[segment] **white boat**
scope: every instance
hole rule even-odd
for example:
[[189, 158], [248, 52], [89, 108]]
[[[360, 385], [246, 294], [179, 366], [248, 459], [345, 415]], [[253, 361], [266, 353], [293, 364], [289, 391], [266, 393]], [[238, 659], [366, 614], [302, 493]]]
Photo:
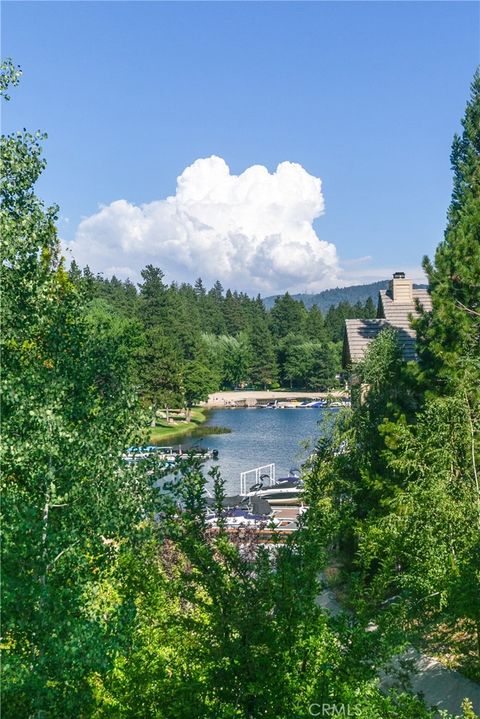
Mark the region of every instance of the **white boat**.
[[[255, 514], [248, 509], [236, 508], [227, 510], [221, 515], [225, 528], [238, 528], [248, 526], [258, 528], [264, 528], [277, 526], [280, 522], [273, 516], [261, 514]], [[207, 516], [207, 524], [214, 526], [218, 526], [219, 518], [215, 512]]]
[[[304, 486], [299, 470], [295, 469], [291, 469], [288, 476], [272, 481], [271, 476], [265, 474], [260, 476], [259, 481], [250, 487], [249, 490], [242, 495], [247, 498], [260, 498], [265, 500], [270, 504], [274, 506], [279, 505], [285, 505], [300, 504]], [[268, 480], [271, 484], [265, 484]]]
[[[225, 509], [221, 510], [222, 525], [228, 530], [237, 529], [248, 527], [262, 533], [270, 530], [289, 533], [298, 529], [299, 517], [306, 511], [306, 507], [302, 506], [276, 507], [272, 508], [268, 501], [255, 496], [251, 500], [245, 497], [242, 498], [238, 496], [229, 498], [225, 497], [222, 504]], [[213, 510], [209, 499], [209, 507], [206, 519], [207, 524], [212, 527], [218, 527], [220, 518], [218, 510]]]
[[176, 449], [170, 446], [149, 445], [144, 447], [129, 447], [123, 455], [123, 459], [129, 463], [136, 462], [142, 460], [154, 458], [169, 464], [174, 464], [177, 459], [187, 459], [191, 457], [203, 459], [218, 459], [218, 450], [214, 449], [194, 447], [189, 450], [182, 450], [181, 445]]

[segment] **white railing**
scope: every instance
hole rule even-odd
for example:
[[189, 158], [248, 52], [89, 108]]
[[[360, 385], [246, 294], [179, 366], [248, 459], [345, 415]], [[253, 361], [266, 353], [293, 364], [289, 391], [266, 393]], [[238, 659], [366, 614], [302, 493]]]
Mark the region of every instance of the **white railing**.
[[262, 466], [240, 473], [240, 495], [245, 496], [247, 493], [247, 484], [250, 486], [259, 483], [261, 475], [268, 475], [270, 485], [275, 484], [275, 463]]

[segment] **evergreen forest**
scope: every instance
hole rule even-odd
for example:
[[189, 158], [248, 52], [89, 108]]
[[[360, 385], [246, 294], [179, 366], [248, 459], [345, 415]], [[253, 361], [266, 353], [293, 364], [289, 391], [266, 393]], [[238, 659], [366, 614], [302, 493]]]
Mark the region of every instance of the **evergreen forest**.
[[142, 281], [137, 287], [131, 282], [91, 274], [88, 267], [80, 270], [73, 261], [68, 271], [71, 281], [90, 299], [88, 310], [91, 322], [96, 323], [106, 316], [115, 317], [118, 332], [125, 339], [125, 351], [129, 356], [138, 393], [145, 406], [153, 407], [155, 413], [159, 407], [188, 407], [207, 398], [209, 393], [222, 389], [246, 388], [257, 389], [276, 389], [282, 386], [290, 389], [327, 391], [341, 386], [341, 355], [345, 318], [376, 317], [376, 307], [371, 299], [351, 305], [347, 300], [330, 307], [325, 315], [314, 305], [308, 311], [303, 303], [295, 300], [287, 293], [276, 299], [272, 308], [267, 311], [260, 296], [251, 299], [247, 294], [223, 289], [219, 280], [208, 290], [199, 277], [194, 284], [167, 284], [160, 268], [149, 265], [142, 272]]

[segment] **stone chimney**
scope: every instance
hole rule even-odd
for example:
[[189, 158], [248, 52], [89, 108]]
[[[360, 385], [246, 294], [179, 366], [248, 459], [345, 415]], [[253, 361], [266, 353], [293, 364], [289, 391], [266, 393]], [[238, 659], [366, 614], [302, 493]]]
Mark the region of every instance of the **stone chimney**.
[[413, 303], [413, 295], [412, 291], [413, 287], [413, 283], [411, 279], [406, 278], [404, 272], [395, 272], [389, 286], [389, 293], [393, 301], [399, 303]]

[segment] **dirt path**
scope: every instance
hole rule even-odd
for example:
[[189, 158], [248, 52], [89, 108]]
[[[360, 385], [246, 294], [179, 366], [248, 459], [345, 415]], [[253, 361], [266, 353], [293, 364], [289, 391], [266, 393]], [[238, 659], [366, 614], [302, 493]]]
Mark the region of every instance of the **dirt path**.
[[[436, 659], [420, 653], [412, 648], [394, 660], [393, 666], [398, 669], [405, 661], [410, 662], [415, 671], [409, 673], [409, 678], [412, 691], [422, 695], [427, 705], [434, 707], [439, 710], [446, 710], [453, 714], [461, 714], [461, 705], [464, 699], [468, 698], [472, 702], [475, 713], [480, 714], [480, 685], [468, 679], [458, 672], [445, 667]], [[395, 686], [395, 680], [389, 675], [384, 675], [381, 682], [382, 686], [387, 687]]]
[[[452, 714], [461, 714], [461, 705], [464, 699], [468, 698], [473, 704], [474, 711], [480, 715], [480, 685], [470, 680], [454, 670], [446, 669], [437, 659], [421, 654], [412, 648], [403, 654], [395, 658], [392, 663], [392, 671], [381, 675], [381, 686], [387, 688], [399, 686], [399, 682], [396, 676], [397, 672], [405, 662], [411, 663], [412, 671], [407, 672], [412, 692], [422, 695], [427, 705], [440, 710], [446, 710]], [[317, 604], [334, 616], [338, 615], [342, 610], [341, 606], [330, 589], [326, 588], [320, 594], [317, 599]]]

